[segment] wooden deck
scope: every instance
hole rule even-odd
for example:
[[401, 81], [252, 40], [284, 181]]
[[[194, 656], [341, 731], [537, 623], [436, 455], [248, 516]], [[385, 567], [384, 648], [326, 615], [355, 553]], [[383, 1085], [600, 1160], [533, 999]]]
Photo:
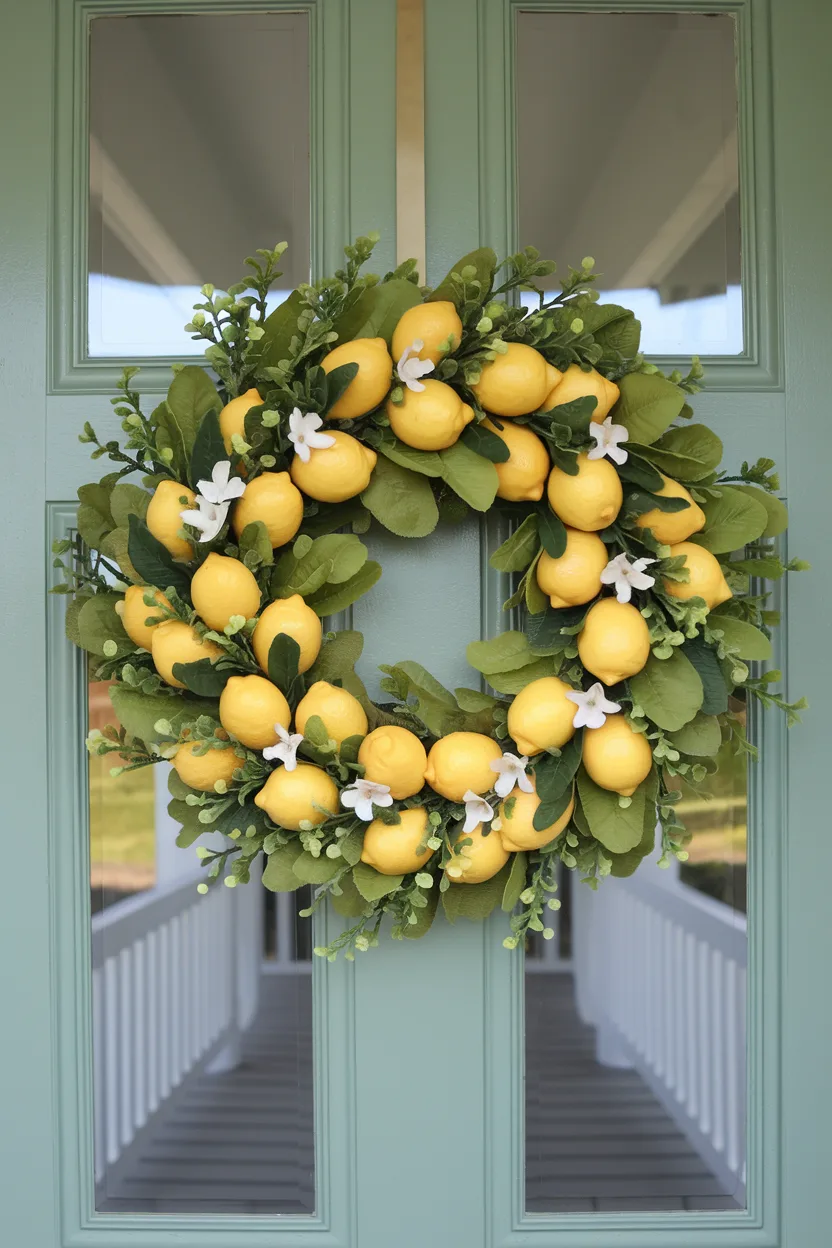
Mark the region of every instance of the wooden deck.
[[[98, 1198], [98, 1210], [111, 1212], [296, 1214], [314, 1211], [314, 1171], [311, 1045], [311, 1000], [307, 975], [264, 975], [259, 1014], [244, 1040], [241, 1064], [231, 1072], [188, 1079], [158, 1120], [119, 1163]], [[593, 1032], [576, 1016], [570, 976], [538, 973], [527, 976], [527, 1209], [537, 1212], [731, 1208], [736, 1207], [636, 1072], [606, 1069], [595, 1062]]]

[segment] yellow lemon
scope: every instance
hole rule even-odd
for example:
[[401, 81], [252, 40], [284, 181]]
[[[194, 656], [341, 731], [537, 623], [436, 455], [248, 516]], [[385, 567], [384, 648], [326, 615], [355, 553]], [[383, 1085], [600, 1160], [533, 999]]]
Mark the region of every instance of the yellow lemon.
[[[392, 356], [397, 362], [407, 348], [419, 340], [423, 345], [413, 356], [437, 364], [444, 355], [457, 349], [461, 341], [463, 327], [455, 306], [451, 301], [439, 301], [418, 304], [404, 312], [396, 326], [392, 340]], [[448, 339], [452, 339], [450, 347], [446, 346]]]
[[295, 536], [302, 522], [304, 504], [302, 494], [293, 483], [287, 471], [275, 473], [264, 472], [248, 484], [244, 494], [235, 504], [232, 515], [232, 527], [238, 539], [248, 524], [258, 520], [265, 524], [273, 548], [284, 545]]
[[501, 417], [516, 417], [541, 409], [546, 397], [562, 376], [536, 349], [525, 344], [509, 343], [505, 352], [496, 355], [494, 360], [484, 364], [480, 380], [470, 386], [483, 409]]
[[485, 420], [484, 426], [503, 440], [509, 451], [509, 460], [495, 464], [498, 480], [497, 496], [508, 501], [536, 501], [542, 498], [551, 463], [545, 444], [532, 430], [522, 425], [506, 423], [498, 430], [491, 421]]
[[318, 655], [322, 641], [322, 627], [320, 619], [298, 593], [287, 598], [276, 600], [266, 607], [259, 618], [252, 635], [252, 645], [256, 657], [262, 669], [267, 673], [269, 650], [274, 639], [278, 634], [283, 633], [293, 638], [300, 646], [299, 670], [302, 674], [311, 667]]
[[321, 365], [326, 373], [349, 363], [358, 363], [358, 372], [328, 413], [328, 419], [352, 419], [362, 416], [379, 406], [389, 391], [392, 379], [393, 363], [388, 352], [385, 340], [381, 338], [362, 338], [339, 345], [324, 358]]
[[597, 531], [605, 528], [616, 519], [623, 501], [623, 491], [620, 478], [614, 467], [606, 458], [590, 460], [584, 451], [577, 456], [578, 473], [570, 476], [557, 466], [553, 467], [549, 477], [547, 491], [549, 502], [553, 510], [565, 524], [583, 531]]
[[418, 793], [424, 784], [427, 764], [426, 751], [420, 739], [412, 732], [398, 725], [381, 726], [366, 736], [359, 749], [358, 760], [365, 769], [365, 779], [389, 786], [393, 799], [400, 800]]
[[[170, 604], [164, 594], [147, 586], [134, 585], [129, 587], [126, 591], [120, 617], [125, 630], [132, 642], [150, 652], [153, 630], [158, 624], [163, 622], [168, 618], [154, 612], [154, 607], [146, 604], [143, 597], [147, 593], [152, 593], [154, 601], [170, 608]], [[145, 622], [150, 618], [154, 619], [155, 623], [149, 625]]]
[[709, 610], [734, 596], [725, 579], [720, 563], [712, 553], [699, 545], [689, 542], [681, 542], [670, 547], [671, 557], [685, 555], [685, 567], [689, 570], [690, 580], [686, 584], [665, 578], [664, 587], [667, 593], [679, 599], [686, 600], [696, 596], [704, 599]]
[[502, 824], [499, 834], [505, 849], [514, 852], [533, 850], [548, 844], [564, 831], [570, 820], [574, 809], [574, 791], [565, 811], [552, 825], [540, 831], [534, 828], [533, 821], [540, 802], [536, 792], [528, 793], [515, 789], [510, 799], [512, 803], [510, 816], [506, 814], [506, 802], [501, 803], [497, 812]]
[[584, 667], [606, 685], [611, 686], [641, 671], [647, 661], [650, 651], [650, 634], [645, 620], [634, 605], [618, 602], [616, 598], [609, 597], [601, 600], [590, 609], [578, 638], [579, 656]]
[[594, 598], [601, 590], [600, 576], [609, 561], [608, 550], [596, 533], [567, 528], [566, 548], [561, 556], [554, 558], [543, 551], [536, 566], [536, 577], [540, 589], [549, 596], [552, 607], [559, 609], [584, 604]]
[[571, 688], [556, 676], [540, 678], [529, 683], [514, 699], [509, 708], [507, 722], [509, 733], [522, 754], [532, 756], [548, 748], [561, 748], [574, 734], [573, 721], [577, 707], [566, 697]]
[[172, 764], [183, 783], [194, 789], [207, 792], [213, 792], [218, 781], [231, 783], [234, 771], [244, 766], [244, 760], [231, 748], [216, 749], [212, 748], [202, 755], [195, 754], [194, 750], [201, 742], [190, 742], [179, 746], [172, 760]]
[[194, 627], [180, 620], [170, 620], [153, 628], [151, 644], [151, 653], [156, 670], [166, 683], [175, 688], [186, 687], [173, 676], [173, 666], [177, 663], [188, 664], [205, 658], [214, 659], [219, 658], [223, 652], [214, 642], [202, 640]]
[[459, 839], [470, 839], [472, 844], [460, 848], [454, 855], [446, 868], [446, 874], [453, 884], [474, 884], [483, 882], [498, 874], [509, 859], [509, 851], [505, 849], [499, 835], [493, 831], [484, 835], [481, 823], [468, 833]]
[[408, 874], [416, 871], [428, 861], [434, 851], [428, 848], [417, 854], [417, 849], [428, 837], [427, 827], [428, 823], [427, 811], [421, 806], [400, 811], [401, 822], [395, 825], [386, 824], [380, 819], [374, 820], [366, 827], [360, 859], [384, 875]]
[[180, 512], [195, 506], [195, 493], [186, 486], [170, 480], [162, 480], [155, 489], [145, 517], [148, 529], [175, 559], [189, 559], [193, 553], [191, 543], [178, 536], [178, 532], [184, 527]]
[[685, 541], [693, 534], [700, 531], [704, 527], [706, 519], [705, 514], [682, 484], [663, 475], [663, 487], [656, 492], [660, 497], [681, 498], [688, 502], [688, 507], [676, 512], [666, 512], [656, 508], [644, 513], [637, 518], [638, 527], [651, 529], [657, 541], [665, 544], [672, 545]]
[[376, 452], [344, 432], [337, 431], [329, 434], [334, 440], [334, 446], [311, 450], [309, 459], [306, 463], [296, 454], [291, 463], [291, 477], [298, 488], [308, 496], [322, 502], [341, 502], [360, 494], [367, 486], [377, 459]]
[[316, 827], [338, 811], [339, 797], [337, 785], [322, 768], [307, 763], [298, 763], [292, 771], [281, 765], [273, 772], [254, 798], [255, 804], [266, 812], [270, 819], [279, 826], [288, 830], [298, 831], [302, 822], [307, 821]]
[[232, 438], [235, 433], [245, 440], [245, 416], [252, 407], [261, 406], [264, 400], [256, 388], [250, 388], [247, 392], [230, 401], [222, 410], [219, 417], [220, 429], [227, 453], [230, 455], [232, 451]]
[[583, 397], [594, 396], [597, 400], [597, 405], [592, 415], [592, 420], [597, 423], [601, 423], [618, 400], [620, 393], [619, 387], [604, 377], [593, 368], [586, 372], [577, 364], [572, 364], [564, 372], [562, 378], [554, 387], [548, 395], [543, 406], [545, 411]]
[[491, 763], [502, 757], [502, 749], [496, 741], [486, 735], [474, 732], [453, 732], [439, 739], [430, 749], [425, 779], [434, 790], [451, 801], [461, 802], [467, 789], [480, 795], [492, 789], [498, 775], [491, 767]]
[[295, 717], [296, 731], [303, 733], [309, 718], [315, 715], [322, 720], [329, 736], [339, 747], [344, 740], [353, 736], [366, 736], [368, 729], [367, 717], [359, 701], [345, 689], [320, 680], [313, 683], [296, 708]]
[[582, 745], [582, 760], [588, 774], [598, 786], [625, 796], [631, 796], [637, 787], [650, 773], [653, 762], [650, 744], [644, 735], [635, 732], [622, 713], [607, 716], [603, 726], [596, 729], [585, 729]]
[[211, 629], [220, 632], [227, 626], [232, 615], [242, 616], [247, 620], [255, 616], [260, 606], [261, 594], [255, 575], [240, 560], [211, 552], [196, 572], [191, 583], [191, 595], [194, 608], [202, 619]]
[[279, 738], [275, 726], [279, 724], [288, 730], [291, 720], [291, 710], [282, 692], [270, 681], [259, 675], [231, 676], [226, 684], [219, 701], [219, 716], [223, 727], [244, 745], [252, 749], [261, 750], [276, 744]]
[[434, 451], [450, 448], [457, 440], [464, 427], [474, 419], [474, 413], [470, 405], [463, 403], [456, 391], [443, 382], [428, 378], [423, 381], [424, 390], [418, 393], [405, 388], [403, 400], [398, 404], [388, 401], [386, 411], [393, 431], [400, 440], [408, 445], [421, 450]]

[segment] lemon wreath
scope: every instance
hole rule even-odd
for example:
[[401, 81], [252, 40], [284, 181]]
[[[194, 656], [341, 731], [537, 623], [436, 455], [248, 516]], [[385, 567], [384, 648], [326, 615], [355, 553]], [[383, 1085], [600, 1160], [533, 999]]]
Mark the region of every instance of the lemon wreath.
[[[767, 608], [764, 584], [803, 564], [782, 562], [773, 542], [788, 524], [771, 461], [761, 460], [731, 477], [720, 471], [721, 440], [690, 416], [702, 369], [666, 377], [639, 353], [639, 324], [629, 310], [597, 302], [591, 259], [570, 273], [552, 299], [537, 284], [555, 270], [530, 247], [499, 265], [489, 248], [465, 256], [436, 289], [420, 288], [412, 261], [380, 279], [360, 274], [377, 238], [370, 236], [345, 249], [346, 263], [333, 277], [301, 286], [270, 314], [266, 303], [284, 247], [256, 253], [246, 279], [225, 293], [206, 285], [187, 331], [206, 342], [207, 365], [176, 368], [166, 399], [146, 415], [128, 369], [113, 404], [127, 440], [100, 440], [89, 423], [80, 438], [116, 470], [79, 490], [78, 531], [56, 545], [71, 641], [89, 653], [91, 677], [109, 680], [119, 726], [90, 733], [88, 749], [122, 757], [115, 773], [170, 759], [171, 816], [182, 826], [176, 843], [190, 847], [207, 831], [222, 835], [196, 847], [211, 882], [244, 883], [261, 859], [263, 885], [278, 892], [313, 885], [311, 912], [328, 896], [350, 925], [321, 955], [367, 949], [389, 914], [394, 937], [421, 937], [431, 925], [440, 897], [447, 917], [483, 918], [498, 904], [511, 915], [508, 948], [547, 928], [560, 862], [594, 887], [605, 874], [627, 875], [661, 842], [660, 864], [686, 855], [687, 834], [675, 811], [682, 789], [700, 789], [724, 743], [748, 754], [743, 698], [797, 713], [773, 688], [780, 674], [748, 667], [769, 658], [776, 614]], [[381, 667], [386, 702], [372, 702], [354, 668], [364, 644], [357, 631], [324, 632], [322, 623], [370, 590], [382, 572], [360, 539], [374, 520], [395, 535], [423, 539], [440, 521], [501, 507], [512, 520], [511, 536], [490, 556], [493, 567], [516, 578], [509, 601], [519, 626], [468, 647], [468, 658], [490, 688], [446, 689], [414, 661]]]

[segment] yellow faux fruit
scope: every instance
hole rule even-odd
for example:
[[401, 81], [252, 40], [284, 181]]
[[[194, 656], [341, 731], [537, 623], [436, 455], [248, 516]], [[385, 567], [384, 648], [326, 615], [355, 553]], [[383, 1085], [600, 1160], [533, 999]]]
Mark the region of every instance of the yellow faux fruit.
[[622, 714], [614, 714], [607, 717], [602, 727], [595, 729], [585, 728], [582, 746], [582, 759], [584, 767], [593, 781], [602, 788], [616, 792], [623, 796], [631, 796], [637, 787], [650, 773], [653, 763], [651, 745], [644, 735], [636, 732]]
[[373, 820], [365, 830], [361, 856], [361, 860], [367, 863], [384, 875], [408, 874], [416, 871], [428, 861], [434, 851], [428, 848], [417, 854], [418, 847], [428, 839], [428, 817], [425, 808], [417, 807], [400, 811], [400, 824], [386, 824], [380, 819]]
[[153, 628], [151, 644], [151, 653], [156, 670], [165, 682], [175, 688], [185, 687], [173, 674], [173, 666], [178, 663], [187, 664], [207, 658], [212, 660], [220, 657], [223, 652], [214, 642], [202, 640], [194, 627], [180, 620], [170, 620]]
[[231, 746], [219, 749], [210, 748], [202, 755], [193, 752], [204, 743], [198, 742], [190, 742], [179, 746], [172, 760], [172, 764], [183, 783], [196, 790], [213, 792], [217, 782], [231, 783], [234, 771], [244, 766], [244, 761]]
[[536, 792], [526, 793], [516, 789], [509, 800], [511, 813], [506, 815], [507, 801], [502, 802], [498, 809], [498, 816], [501, 822], [499, 834], [505, 849], [514, 852], [534, 850], [546, 845], [562, 833], [568, 824], [574, 809], [574, 792], [564, 812], [553, 824], [542, 830], [534, 829], [533, 819], [540, 803]]
[[590, 460], [584, 451], [577, 456], [578, 473], [572, 476], [555, 465], [549, 476], [547, 491], [550, 506], [566, 525], [584, 531], [593, 532], [606, 528], [616, 519], [623, 501], [623, 491], [620, 478], [611, 462], [606, 458]]
[[690, 506], [675, 512], [668, 512], [655, 508], [637, 517], [637, 523], [639, 527], [651, 529], [657, 541], [671, 546], [684, 541], [704, 527], [706, 519], [705, 514], [682, 484], [662, 474], [663, 486], [656, 493], [661, 497], [685, 499]]
[[181, 511], [194, 508], [195, 502], [195, 493], [186, 486], [170, 480], [163, 480], [157, 486], [150, 501], [145, 519], [148, 529], [175, 559], [188, 559], [194, 554], [191, 543], [177, 535], [183, 527]]
[[462, 401], [456, 391], [443, 382], [426, 378], [422, 382], [424, 390], [417, 392], [405, 388], [401, 403], [387, 402], [386, 411], [392, 430], [401, 441], [414, 448], [429, 451], [435, 451], [450, 448], [457, 440], [464, 427], [474, 419], [473, 409]]
[[690, 575], [689, 581], [685, 583], [664, 579], [664, 587], [667, 593], [676, 598], [686, 600], [695, 596], [704, 599], [709, 610], [734, 596], [725, 579], [720, 563], [712, 553], [699, 545], [689, 542], [681, 542], [670, 547], [670, 557], [685, 556], [685, 565]]
[[214, 631], [222, 632], [233, 615], [241, 616], [248, 620], [255, 616], [260, 606], [261, 594], [255, 575], [240, 560], [210, 552], [193, 577], [191, 584], [191, 595], [194, 608], [203, 621]]
[[259, 618], [252, 635], [252, 645], [256, 657], [262, 669], [267, 673], [269, 650], [274, 639], [278, 634], [283, 633], [293, 638], [300, 646], [299, 671], [303, 673], [309, 669], [315, 661], [321, 648], [322, 636], [321, 620], [298, 593], [287, 598], [275, 600], [265, 608]]
[[650, 651], [650, 634], [645, 620], [635, 606], [610, 598], [602, 599], [590, 609], [578, 638], [578, 653], [584, 667], [606, 685], [611, 686], [641, 671], [647, 661]]
[[393, 364], [384, 338], [362, 338], [344, 343], [333, 350], [324, 358], [321, 365], [326, 373], [349, 363], [356, 363], [359, 369], [357, 373], [344, 392], [328, 412], [328, 419], [354, 419], [364, 415], [380, 405], [389, 391], [392, 378]]
[[427, 763], [426, 751], [420, 739], [411, 731], [395, 725], [378, 727], [363, 740], [358, 753], [358, 761], [365, 769], [365, 779], [389, 786], [392, 797], [398, 800], [417, 794], [424, 785]]
[[245, 417], [248, 411], [253, 407], [261, 406], [264, 401], [257, 388], [251, 388], [246, 392], [230, 401], [222, 410], [219, 417], [220, 430], [222, 435], [226, 451], [230, 455], [232, 451], [232, 437], [236, 434], [245, 440]]
[[545, 444], [533, 431], [522, 425], [506, 423], [499, 430], [491, 421], [485, 420], [484, 426], [504, 441], [509, 451], [509, 460], [495, 464], [498, 480], [497, 496], [508, 501], [536, 501], [542, 498], [551, 463]]
[[344, 740], [353, 736], [366, 736], [368, 729], [367, 717], [359, 701], [345, 689], [321, 680], [313, 683], [296, 708], [295, 717], [296, 731], [304, 734], [308, 718], [316, 716], [322, 720], [329, 737], [334, 740], [339, 747]]
[[544, 404], [544, 410], [549, 410], [553, 407], [562, 405], [582, 397], [595, 396], [598, 402], [591, 418], [593, 422], [601, 423], [619, 398], [620, 391], [618, 386], [604, 377], [593, 368], [586, 372], [577, 364], [572, 364], [564, 372], [562, 378], [549, 393]]
[[559, 748], [572, 738], [575, 730], [573, 722], [577, 706], [566, 697], [571, 688], [556, 676], [540, 678], [529, 683], [514, 699], [509, 708], [507, 722], [509, 733], [523, 755], [533, 756], [548, 748]]
[[451, 801], [461, 802], [469, 789], [479, 795], [493, 789], [498, 774], [491, 769], [491, 764], [502, 757], [501, 747], [495, 740], [481, 733], [460, 731], [451, 733], [439, 739], [432, 747], [428, 756], [425, 779], [434, 790]]
[[306, 495], [318, 501], [334, 503], [344, 501], [361, 493], [369, 483], [370, 477], [377, 460], [377, 453], [343, 431], [335, 431], [328, 435], [334, 439], [334, 446], [311, 449], [309, 460], [305, 463], [297, 454], [293, 457], [290, 470], [292, 479], [297, 487]]
[[484, 364], [480, 380], [470, 386], [483, 409], [498, 416], [510, 418], [530, 413], [541, 409], [549, 393], [559, 382], [561, 375], [536, 349], [525, 344], [509, 343], [505, 352], [496, 355], [494, 360]]
[[328, 816], [337, 813], [339, 806], [339, 797], [337, 785], [322, 768], [306, 763], [298, 763], [292, 771], [281, 765], [273, 772], [254, 798], [255, 804], [266, 812], [270, 819], [279, 826], [288, 830], [298, 831], [304, 821], [318, 827]]
[[[435, 365], [446, 354], [455, 350], [460, 344], [463, 327], [455, 306], [452, 302], [438, 300], [417, 305], [407, 310], [397, 323], [392, 340], [392, 353], [394, 360], [398, 361], [406, 349], [419, 340], [424, 345], [413, 355], [423, 360], [431, 360]], [[445, 344], [452, 339], [450, 347]]]
[[509, 859], [509, 851], [505, 849], [499, 835], [492, 831], [484, 835], [482, 825], [478, 824], [470, 833], [465, 834], [459, 839], [470, 839], [473, 843], [460, 848], [454, 855], [446, 868], [446, 874], [453, 884], [474, 884], [483, 882], [498, 874]]
[[219, 701], [219, 717], [223, 728], [248, 748], [262, 750], [277, 743], [279, 738], [275, 725], [280, 724], [284, 729], [288, 729], [291, 721], [291, 710], [282, 692], [270, 681], [259, 675], [231, 676], [226, 684]]
[[567, 528], [566, 548], [561, 556], [554, 558], [543, 551], [536, 565], [536, 578], [540, 589], [549, 596], [552, 607], [559, 609], [587, 603], [599, 594], [602, 587], [600, 577], [609, 560], [607, 548], [596, 533]]
[[280, 547], [294, 538], [303, 520], [303, 496], [291, 479], [287, 471], [275, 473], [264, 472], [249, 483], [242, 497], [235, 503], [232, 515], [232, 528], [238, 540], [248, 524], [259, 521], [265, 525], [273, 548]]
[[[151, 593], [155, 602], [170, 608], [170, 604], [164, 594], [147, 586], [134, 585], [129, 587], [126, 591], [120, 617], [125, 630], [132, 641], [145, 650], [150, 651], [153, 633], [153, 629], [168, 618], [155, 611], [153, 606], [148, 606], [144, 601], [145, 593]], [[154, 619], [155, 623], [149, 625], [145, 622], [150, 618]]]

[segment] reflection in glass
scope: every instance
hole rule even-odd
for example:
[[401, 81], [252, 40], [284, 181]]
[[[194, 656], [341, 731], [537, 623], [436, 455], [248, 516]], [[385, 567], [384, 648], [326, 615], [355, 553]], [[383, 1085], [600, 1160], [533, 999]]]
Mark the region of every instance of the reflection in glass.
[[[90, 26], [89, 356], [201, 354], [205, 344], [182, 332], [204, 281], [223, 289], [243, 277], [243, 259], [256, 248], [288, 241], [281, 291], [273, 292], [273, 305], [309, 274], [309, 114], [308, 19], [306, 13], [255, 13], [97, 17]], [[234, 66], [236, 70], [218, 75], [205, 67]]]
[[[175, 845], [178, 827], [167, 813], [167, 763], [111, 777], [118, 755], [89, 758], [96, 1209], [111, 1212], [308, 1214], [314, 1211], [311, 950], [296, 936], [294, 895], [272, 896], [267, 911], [263, 889], [255, 882], [234, 890], [219, 886], [202, 897], [195, 889], [202, 876], [196, 856]], [[89, 684], [89, 724], [101, 728], [115, 721], [104, 681]]]
[[730, 14], [652, 13], [576, 13], [535, 11], [518, 13], [516, 51], [519, 243], [533, 243], [565, 269], [590, 254], [597, 261], [601, 301], [631, 307], [642, 324], [642, 350], [654, 354], [739, 354], [743, 349], [734, 20]]

